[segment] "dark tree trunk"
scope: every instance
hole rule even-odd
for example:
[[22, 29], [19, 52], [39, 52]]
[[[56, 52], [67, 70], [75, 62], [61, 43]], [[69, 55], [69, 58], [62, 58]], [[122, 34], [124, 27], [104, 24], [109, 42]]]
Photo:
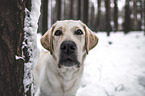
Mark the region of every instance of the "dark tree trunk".
[[57, 9], [57, 20], [60, 20], [61, 18], [61, 0], [58, 0], [56, 1], [57, 5], [56, 3]]
[[[56, 17], [57, 13], [56, 15], [57, 10], [56, 7], [53, 7], [53, 4], [51, 0], [51, 25], [56, 21], [57, 15]], [[41, 14], [40, 17], [41, 19]], [[56, 6], [56, 5], [55, 4], [55, 6]]]
[[117, 1], [119, 0], [114, 0], [114, 31], [118, 31], [118, 8]]
[[84, 12], [83, 21], [86, 25], [88, 22], [88, 12], [89, 0], [84, 0]]
[[105, 17], [106, 19], [106, 26], [107, 36], [111, 35], [110, 34], [111, 29], [110, 20], [110, 0], [105, 0], [106, 15]]
[[145, 1], [143, 0], [142, 0], [143, 4], [143, 12], [144, 24], [144, 36], [145, 34]]
[[81, 18], [81, 0], [78, 0], [78, 20], [82, 19]]
[[100, 21], [101, 9], [101, 0], [97, 0], [98, 4], [98, 9], [97, 7], [98, 11], [96, 21], [96, 30], [99, 31], [100, 31]]
[[143, 17], [143, 11], [142, 4], [143, 4], [141, 0], [137, 0], [139, 1], [136, 1], [136, 3], [140, 3], [140, 5], [138, 5], [136, 4], [137, 9], [136, 7], [136, 9], [137, 13], [136, 11], [137, 14], [136, 15], [138, 15], [140, 14], [140, 18], [137, 18], [137, 16], [136, 17], [136, 25], [137, 23], [136, 27], [137, 26], [136, 30], [141, 31], [142, 31], [142, 25], [143, 21], [142, 23]]
[[94, 9], [95, 11], [94, 6], [93, 4], [91, 7], [91, 15], [90, 22], [91, 20], [90, 25], [92, 30], [95, 31], [95, 21], [94, 23], [95, 17], [94, 19], [95, 15], [94, 17], [95, 13], [94, 15], [95, 12]]
[[[133, 3], [133, 25], [131, 25], [135, 27], [132, 27], [132, 30], [139, 30], [138, 22], [137, 15], [138, 11], [137, 13], [137, 0], [134, 0]], [[140, 19], [139, 21], [141, 21]], [[140, 3], [141, 3], [142, 2], [140, 2]], [[139, 0], [139, 1], [140, 1], [140, 0]]]
[[78, 7], [81, 5], [78, 5], [78, 1], [80, 0], [73, 0], [73, 10], [72, 8], [73, 14], [73, 19], [78, 19]]
[[70, 9], [71, 7], [70, 12], [70, 19], [73, 19], [74, 15], [73, 17], [73, 9], [74, 11], [73, 6], [73, 1], [75, 0], [70, 0]]
[[[65, 11], [64, 13], [65, 9], [65, 0], [61, 0], [61, 19], [63, 20], [65, 18], [64, 14], [65, 16]], [[56, 10], [56, 12], [57, 12], [57, 11]]]
[[[23, 78], [24, 76], [24, 59], [17, 59], [16, 61], [16, 56], [22, 56], [22, 44], [24, 37], [24, 31], [23, 29], [24, 25], [25, 9], [25, 5], [30, 11], [31, 9], [30, 4], [31, 6], [31, 0], [26, 2], [27, 1], [17, 0], [1, 0], [0, 5], [0, 46], [1, 44], [0, 49], [0, 96], [24, 96]], [[23, 52], [27, 54], [27, 50]]]
[[80, 20], [83, 21], [84, 19], [84, 0], [81, 0], [81, 11], [80, 14], [81, 12], [80, 18], [81, 16]]
[[42, 6], [41, 10], [42, 14], [41, 12], [42, 18], [42, 34], [44, 34], [48, 29], [48, 0], [42, 0], [41, 3], [42, 1], [41, 8]]
[[129, 4], [130, 0], [126, 0], [125, 5], [125, 12], [124, 23], [123, 28], [124, 26], [124, 32], [127, 33], [130, 31], [131, 27], [131, 20], [130, 16], [131, 12], [130, 14], [130, 8]]

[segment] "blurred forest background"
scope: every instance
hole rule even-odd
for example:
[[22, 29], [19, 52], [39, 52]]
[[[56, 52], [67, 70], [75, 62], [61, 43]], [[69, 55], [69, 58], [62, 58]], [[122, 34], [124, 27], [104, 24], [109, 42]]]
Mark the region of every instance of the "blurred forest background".
[[[141, 31], [145, 33], [145, 0], [1, 0], [0, 3], [0, 52], [0, 96], [33, 96], [34, 89], [33, 86], [32, 70], [34, 65], [37, 61], [39, 56], [39, 52], [38, 52], [36, 39], [37, 33], [37, 23], [39, 17], [39, 25], [38, 32], [43, 34], [50, 28], [52, 24], [58, 20], [70, 19], [79, 20], [83, 21], [86, 24], [95, 32], [107, 32], [108, 36], [112, 31], [114, 32], [121, 31], [127, 33], [131, 31], [141, 32]], [[140, 39], [130, 39], [130, 37], [123, 37], [127, 38], [123, 41], [120, 41], [124, 49], [120, 46], [118, 47], [122, 49], [116, 50], [119, 48], [115, 47], [115, 51], [111, 49], [113, 47], [108, 47], [112, 50], [108, 50], [108, 52], [116, 52], [117, 54], [115, 57], [119, 57], [118, 56], [122, 50], [127, 50], [123, 51], [125, 55], [119, 55], [124, 57], [123, 58], [128, 56], [130, 61], [134, 63], [136, 67], [132, 67], [132, 73], [137, 71], [142, 72], [144, 77], [144, 67], [140, 64], [144, 64], [144, 36]], [[105, 44], [109, 44], [107, 40], [105, 40], [99, 44], [103, 44], [98, 52], [106, 52], [106, 51], [101, 48], [107, 49]], [[103, 60], [107, 61], [110, 57], [101, 53], [101, 55], [107, 56], [105, 60], [103, 56]], [[116, 90], [117, 87], [113, 87], [115, 88], [108, 87], [108, 89]], [[134, 86], [130, 88], [140, 89], [139, 88]], [[41, 4], [41, 16], [39, 11]], [[113, 58], [113, 60], [117, 60], [117, 65], [119, 60]], [[125, 70], [126, 70], [125, 62], [123, 66], [124, 66]], [[111, 35], [108, 40], [112, 39]], [[144, 78], [143, 83], [141, 82], [144, 87]], [[129, 92], [125, 90], [125, 94]], [[145, 96], [144, 95], [135, 95], [138, 96]], [[128, 65], [128, 68], [131, 68], [130, 65]], [[130, 72], [130, 71], [125, 71], [125, 73]], [[131, 54], [127, 55], [129, 51]], [[122, 61], [125, 61], [124, 59], [121, 58]], [[129, 36], [133, 36], [135, 35], [127, 35]], [[113, 37], [114, 42], [119, 39], [114, 40]], [[98, 56], [92, 56], [96, 58]], [[120, 86], [117, 86], [122, 90]], [[109, 96], [115, 96], [114, 94]], [[113, 73], [117, 72], [110, 71]], [[134, 62], [134, 57], [136, 61]], [[138, 63], [139, 59], [141, 61]], [[118, 69], [121, 67], [119, 65]], [[140, 71], [141, 67], [143, 69]], [[138, 38], [138, 35], [135, 37]], [[117, 68], [111, 67], [115, 69]], [[104, 91], [105, 93], [108, 91]], [[140, 66], [140, 68], [137, 67]]]
[[90, 27], [93, 31], [98, 32], [103, 31], [107, 32], [108, 36], [111, 31], [117, 32], [115, 31], [123, 31], [126, 33], [130, 31], [145, 31], [145, 1], [143, 0], [41, 0], [42, 5], [41, 6], [41, 15], [39, 19], [39, 28], [38, 32], [42, 32], [43, 35], [48, 29], [49, 29], [52, 24], [58, 20], [72, 19], [76, 20], [80, 20], [82, 21]]

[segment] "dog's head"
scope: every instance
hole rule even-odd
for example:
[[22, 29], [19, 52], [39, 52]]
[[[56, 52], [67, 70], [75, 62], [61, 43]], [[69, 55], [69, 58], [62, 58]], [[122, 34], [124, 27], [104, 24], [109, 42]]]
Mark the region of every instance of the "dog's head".
[[41, 41], [42, 46], [49, 51], [50, 51], [51, 55], [56, 59], [56, 61], [58, 68], [60, 68], [64, 66], [66, 67], [70, 67], [75, 65], [76, 66], [79, 68], [83, 62], [86, 55], [89, 51], [90, 50], [96, 46], [98, 42], [98, 38], [96, 36], [85, 24], [80, 21], [69, 20], [65, 20], [63, 21], [58, 21], [42, 36]]

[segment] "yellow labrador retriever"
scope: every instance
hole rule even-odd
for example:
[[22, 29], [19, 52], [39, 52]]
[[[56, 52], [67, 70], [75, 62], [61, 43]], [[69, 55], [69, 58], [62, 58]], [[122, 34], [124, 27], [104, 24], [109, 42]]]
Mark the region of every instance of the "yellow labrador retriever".
[[98, 39], [92, 31], [84, 24], [80, 21], [69, 20], [66, 20], [62, 21], [58, 21], [42, 36], [41, 41], [42, 46], [50, 52], [42, 52], [40, 53], [40, 57], [37, 65], [33, 72], [34, 77], [35, 91], [35, 96], [75, 96], [77, 90], [79, 86], [80, 80], [81, 79], [84, 67], [84, 60], [89, 50], [90, 50], [97, 45], [98, 41]]

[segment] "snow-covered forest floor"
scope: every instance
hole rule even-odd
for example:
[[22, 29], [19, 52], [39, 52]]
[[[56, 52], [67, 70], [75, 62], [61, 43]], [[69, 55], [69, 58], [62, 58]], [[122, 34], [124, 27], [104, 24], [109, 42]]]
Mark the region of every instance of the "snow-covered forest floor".
[[[77, 93], [77, 96], [145, 96], [145, 37], [142, 32], [132, 32], [126, 35], [122, 32], [116, 32], [118, 33], [113, 33], [108, 37], [107, 38], [106, 33], [99, 33], [95, 34], [97, 35], [99, 39], [99, 43], [98, 44], [95, 48], [90, 51], [85, 61], [85, 65], [84, 74], [82, 80], [81, 85]], [[39, 41], [40, 37], [40, 33], [37, 36], [37, 45], [41, 50], [41, 46]]]

